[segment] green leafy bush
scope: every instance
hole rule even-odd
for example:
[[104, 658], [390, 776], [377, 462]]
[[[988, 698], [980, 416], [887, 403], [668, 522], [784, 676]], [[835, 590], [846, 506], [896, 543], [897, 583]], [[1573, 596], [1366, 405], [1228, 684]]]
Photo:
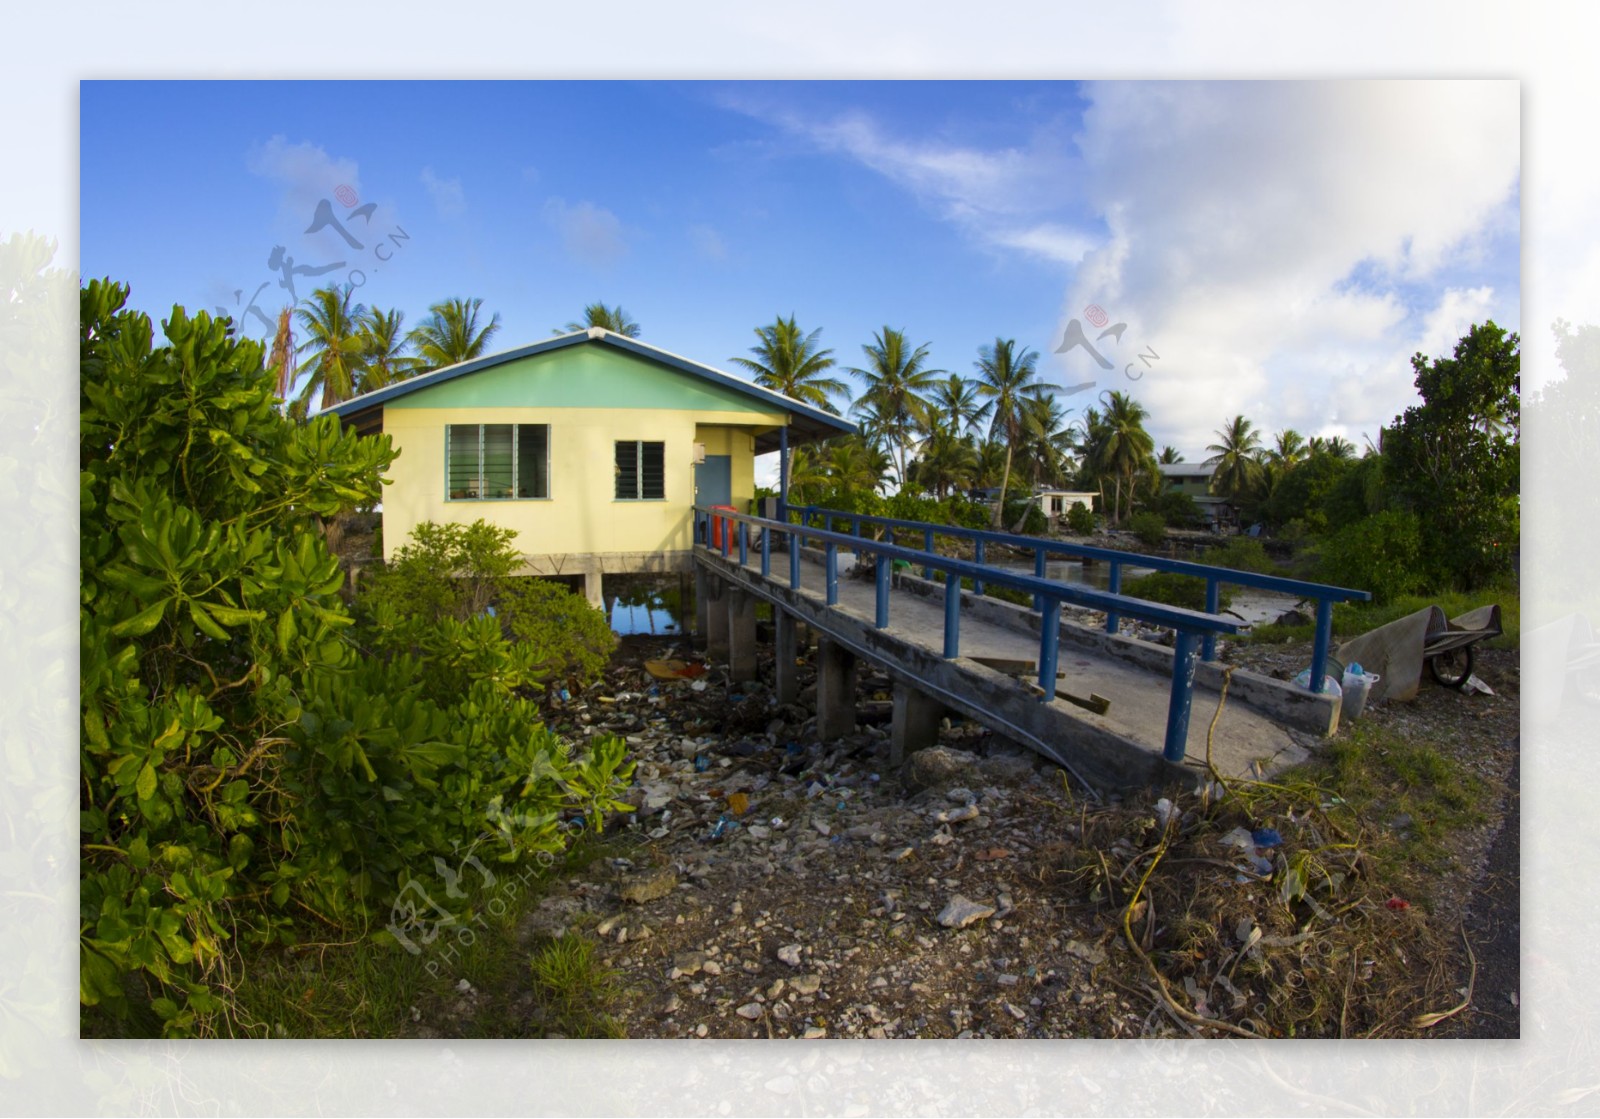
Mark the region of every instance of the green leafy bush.
[[419, 912], [398, 902], [415, 879], [483, 850], [506, 862], [564, 848], [563, 814], [612, 809], [631, 768], [618, 739], [599, 739], [581, 756], [547, 729], [518, 687], [537, 676], [533, 658], [520, 662], [493, 618], [454, 619], [407, 651], [377, 654], [382, 635], [354, 620], [338, 594], [344, 579], [319, 530], [319, 520], [378, 499], [381, 473], [395, 457], [388, 438], [359, 438], [328, 416], [300, 426], [279, 414], [259, 344], [232, 336], [227, 321], [174, 309], [158, 347], [149, 317], [124, 309], [128, 288], [96, 280], [80, 293], [80, 696], [80, 994], [87, 1033], [158, 1033], [175, 1036], [247, 1031], [229, 993], [248, 955], [305, 940], [350, 939], [389, 926], [397, 943]]
[[1067, 526], [1073, 534], [1085, 536], [1091, 535], [1095, 532], [1096, 522], [1094, 514], [1088, 507], [1082, 504], [1074, 504], [1068, 511], [1066, 515]]
[[1357, 522], [1325, 538], [1321, 543], [1319, 553], [1319, 575], [1323, 581], [1339, 586], [1370, 591], [1377, 603], [1385, 603], [1399, 596], [1424, 590], [1430, 585], [1427, 573], [1423, 570], [1421, 529], [1416, 515], [1401, 510], [1388, 510]]
[[[1123, 593], [1133, 597], [1199, 611], [1205, 611], [1206, 580], [1202, 577], [1166, 572], [1155, 572], [1124, 583]], [[1225, 609], [1231, 604], [1232, 598], [1228, 586], [1219, 587], [1219, 608]]]
[[1261, 540], [1254, 538], [1241, 536], [1232, 538], [1222, 545], [1208, 550], [1202, 560], [1208, 565], [1255, 573], [1271, 574], [1277, 571], [1277, 566], [1267, 554]]
[[1193, 497], [1186, 493], [1172, 491], [1159, 494], [1149, 500], [1145, 504], [1146, 509], [1161, 516], [1167, 525], [1176, 528], [1197, 528], [1205, 525], [1205, 519]]
[[1141, 512], [1133, 515], [1129, 522], [1130, 529], [1139, 541], [1148, 547], [1160, 547], [1166, 540], [1166, 523], [1159, 514], [1151, 512]]

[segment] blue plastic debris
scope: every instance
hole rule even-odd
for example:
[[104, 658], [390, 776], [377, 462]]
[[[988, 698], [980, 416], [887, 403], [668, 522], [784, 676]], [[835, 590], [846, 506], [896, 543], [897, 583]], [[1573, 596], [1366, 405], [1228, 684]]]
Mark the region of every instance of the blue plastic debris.
[[722, 814], [711, 831], [709, 838], [713, 840], [721, 838], [724, 834], [740, 827], [739, 823], [735, 821], [727, 814]]
[[702, 754], [696, 756], [694, 760], [694, 772], [699, 773], [706, 772], [710, 767], [710, 761], [707, 755]]
[[1252, 831], [1252, 840], [1257, 848], [1270, 848], [1281, 846], [1283, 841], [1279, 832], [1271, 828], [1262, 828]]

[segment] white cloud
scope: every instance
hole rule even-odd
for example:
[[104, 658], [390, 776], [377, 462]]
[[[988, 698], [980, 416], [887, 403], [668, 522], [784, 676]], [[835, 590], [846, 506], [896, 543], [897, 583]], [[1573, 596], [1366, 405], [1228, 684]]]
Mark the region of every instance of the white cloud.
[[319, 201], [334, 198], [340, 186], [347, 187], [358, 196], [361, 189], [358, 165], [353, 159], [330, 156], [324, 148], [309, 142], [289, 143], [284, 135], [276, 135], [265, 143], [256, 146], [249, 152], [247, 164], [253, 174], [278, 181], [285, 187], [282, 206], [303, 227], [311, 218]]
[[465, 208], [464, 190], [460, 178], [441, 179], [436, 176], [431, 166], [425, 166], [421, 173], [420, 180], [441, 217], [454, 217], [464, 212]]
[[848, 156], [906, 188], [942, 217], [959, 223], [980, 243], [996, 249], [1020, 249], [1059, 263], [1076, 264], [1095, 241], [1090, 230], [1077, 230], [1058, 221], [1041, 220], [1044, 214], [1059, 209], [1063, 182], [1069, 182], [1074, 163], [1065, 136], [1042, 135], [1032, 146], [988, 150], [938, 141], [892, 138], [868, 116], [857, 112], [844, 113], [827, 120], [810, 120], [790, 111], [734, 101], [729, 106], [771, 123], [822, 151]]
[[560, 234], [566, 251], [575, 259], [588, 264], [602, 266], [611, 264], [627, 253], [621, 222], [613, 213], [586, 200], [570, 206], [561, 198], [553, 197], [546, 202], [543, 209], [546, 221]]
[[[1470, 323], [1494, 315], [1515, 320], [1518, 296], [1481, 283], [1455, 289], [1442, 278], [1483, 267], [1488, 236], [1515, 228], [1519, 143], [1516, 83], [1115, 83], [1091, 86], [1081, 136], [1086, 194], [1112, 233], [1090, 253], [1065, 294], [1061, 324], [1094, 302], [1130, 324], [1122, 347], [1152, 345], [1164, 358], [1137, 387], [1158, 442], [1171, 442], [1192, 456], [1227, 418], [1242, 411], [1270, 431], [1292, 425], [1305, 434], [1373, 433], [1413, 400], [1409, 354], [1447, 354]], [[1082, 379], [1084, 356], [1056, 357], [1069, 384]], [[1127, 386], [1100, 372], [1101, 388]]]
[[706, 259], [719, 262], [726, 260], [728, 255], [726, 244], [718, 233], [711, 227], [704, 225], [694, 225], [689, 228], [688, 235], [691, 242], [698, 253]]

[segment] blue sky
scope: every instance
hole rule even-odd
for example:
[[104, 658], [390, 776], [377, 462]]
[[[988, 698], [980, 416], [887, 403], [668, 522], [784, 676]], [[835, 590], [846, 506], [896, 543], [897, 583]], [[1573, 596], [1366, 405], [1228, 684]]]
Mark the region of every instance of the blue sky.
[[[267, 260], [277, 245], [301, 267], [338, 269], [294, 278], [298, 297], [333, 278], [360, 279], [360, 300], [403, 310], [413, 326], [436, 299], [478, 295], [502, 319], [496, 349], [540, 339], [596, 299], [625, 306], [651, 343], [731, 372], [760, 325], [791, 312], [848, 366], [862, 363], [860, 346], [886, 323], [929, 345], [934, 366], [971, 376], [978, 347], [1003, 336], [1040, 352], [1040, 375], [1057, 386], [1094, 385], [1063, 399], [1075, 412], [1107, 388], [1128, 389], [1151, 411], [1151, 433], [1198, 461], [1217, 426], [1241, 411], [1268, 429], [1343, 435], [1358, 443], [1412, 401], [1410, 353], [1443, 354], [1473, 321], [1520, 327], [1519, 90], [1516, 82], [1288, 83], [821, 83], [85, 82], [81, 88], [81, 257], [83, 274], [131, 282], [134, 304], [161, 319], [173, 304], [234, 311], [256, 337], [266, 330], [243, 310], [252, 301], [270, 319], [290, 299]], [[1113, 370], [1100, 369], [1084, 351], [1054, 353], [1074, 317], [1096, 338], [1091, 305], [1125, 330], [1096, 343]], [[360, 249], [329, 227], [307, 234], [322, 199]]]

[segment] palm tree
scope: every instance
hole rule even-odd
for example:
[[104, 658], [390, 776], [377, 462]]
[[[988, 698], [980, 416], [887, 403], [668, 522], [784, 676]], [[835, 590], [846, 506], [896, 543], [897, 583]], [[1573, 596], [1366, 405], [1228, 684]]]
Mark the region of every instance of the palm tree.
[[1044, 382], [1034, 380], [1038, 358], [1037, 352], [1024, 348], [1021, 354], [1016, 353], [1014, 340], [997, 338], [993, 346], [980, 347], [980, 358], [975, 364], [980, 376], [976, 391], [988, 401], [980, 411], [980, 418], [990, 418], [990, 437], [1004, 436], [1006, 451], [1005, 467], [1001, 477], [999, 500], [994, 511], [994, 525], [998, 527], [1001, 522], [1011, 466], [1013, 446], [1019, 439], [1024, 402], [1042, 393], [1047, 386]]
[[1354, 444], [1340, 436], [1335, 436], [1327, 440], [1325, 449], [1327, 454], [1337, 459], [1348, 460], [1354, 459], [1356, 449]]
[[301, 366], [310, 369], [311, 377], [300, 396], [303, 407], [309, 407], [310, 400], [320, 390], [319, 411], [354, 396], [364, 369], [366, 351], [359, 324], [365, 313], [364, 305], [352, 303], [353, 289], [347, 286], [342, 291], [332, 288], [321, 288], [312, 293], [306, 306], [296, 311], [299, 322], [304, 327], [307, 338], [294, 352], [310, 354], [310, 359]]
[[297, 377], [297, 372], [294, 360], [294, 340], [292, 330], [292, 317], [290, 309], [286, 307], [279, 314], [267, 369], [276, 371], [276, 397], [286, 401]]
[[584, 322], [571, 321], [567, 323], [565, 328], [554, 330], [553, 334], [559, 334], [580, 331], [597, 326], [618, 334], [631, 338], [639, 338], [641, 331], [638, 323], [632, 320], [620, 304], [613, 308], [609, 307], [602, 302], [588, 304], [584, 309]]
[[1264, 453], [1267, 461], [1283, 469], [1291, 469], [1308, 456], [1308, 448], [1303, 438], [1298, 432], [1291, 428], [1280, 431], [1275, 438], [1274, 447]]
[[834, 414], [839, 414], [829, 397], [835, 394], [847, 395], [847, 386], [840, 380], [825, 376], [825, 371], [835, 365], [830, 350], [815, 348], [820, 329], [803, 336], [792, 314], [788, 321], [779, 317], [772, 325], [755, 328], [760, 343], [749, 350], [758, 360], [735, 357], [730, 360], [752, 372], [757, 385]]
[[948, 380], [935, 384], [930, 393], [930, 405], [933, 413], [925, 426], [931, 431], [935, 417], [949, 424], [952, 433], [959, 435], [966, 430], [977, 425], [984, 406], [980, 403], [976, 386], [957, 374], [951, 373]]
[[977, 474], [977, 456], [971, 442], [942, 424], [933, 429], [922, 445], [920, 457], [907, 466], [910, 479], [942, 500], [950, 490], [971, 486]]
[[974, 448], [975, 462], [975, 483], [979, 488], [989, 489], [998, 486], [1003, 487], [1006, 481], [1011, 448], [1002, 438], [991, 438], [985, 440]]
[[482, 357], [487, 350], [488, 343], [500, 327], [500, 316], [496, 312], [487, 324], [480, 325], [481, 298], [464, 299], [454, 298], [431, 305], [427, 318], [406, 337], [417, 353], [420, 371], [429, 371]]
[[358, 387], [361, 392], [371, 391], [411, 376], [417, 366], [416, 359], [405, 354], [410, 342], [402, 332], [404, 314], [397, 310], [383, 311], [375, 307], [368, 309], [360, 322], [365, 352], [365, 368]]
[[1058, 404], [1054, 394], [1046, 394], [1024, 402], [1021, 430], [1021, 439], [1016, 449], [1025, 470], [1036, 487], [1042, 484], [1058, 484], [1063, 480], [1071, 450], [1071, 436], [1065, 426], [1066, 409]]
[[1169, 445], [1164, 445], [1157, 459], [1158, 464], [1166, 465], [1182, 463], [1184, 460], [1182, 455], [1176, 449]]
[[791, 448], [790, 475], [790, 504], [797, 507], [814, 502], [827, 488], [828, 484], [826, 471], [811, 446], [802, 445]]
[[1153, 441], [1143, 425], [1149, 414], [1145, 408], [1130, 396], [1117, 389], [1102, 394], [1104, 432], [1098, 452], [1099, 465], [1116, 480], [1113, 523], [1120, 522], [1123, 514], [1123, 491], [1126, 484], [1128, 506], [1131, 507], [1135, 491], [1135, 475], [1148, 475], [1153, 464]]
[[1220, 442], [1208, 445], [1207, 450], [1215, 452], [1205, 463], [1216, 465], [1210, 488], [1233, 502], [1247, 496], [1257, 487], [1263, 476], [1262, 467], [1257, 457], [1262, 450], [1259, 434], [1250, 421], [1241, 415], [1237, 416], [1216, 433]]
[[888, 464], [885, 455], [870, 446], [861, 436], [845, 436], [828, 441], [828, 455], [823, 464], [835, 493], [843, 495], [865, 492], [875, 492]]
[[943, 375], [945, 371], [926, 369], [929, 347], [925, 344], [912, 349], [903, 332], [885, 326], [863, 350], [868, 359], [868, 368], [852, 368], [847, 371], [861, 378], [867, 387], [851, 411], [872, 414], [876, 429], [893, 457], [898, 453], [896, 465], [897, 477], [903, 480], [909, 440], [917, 426], [923, 423], [929, 407], [923, 395], [934, 387], [936, 377]]

